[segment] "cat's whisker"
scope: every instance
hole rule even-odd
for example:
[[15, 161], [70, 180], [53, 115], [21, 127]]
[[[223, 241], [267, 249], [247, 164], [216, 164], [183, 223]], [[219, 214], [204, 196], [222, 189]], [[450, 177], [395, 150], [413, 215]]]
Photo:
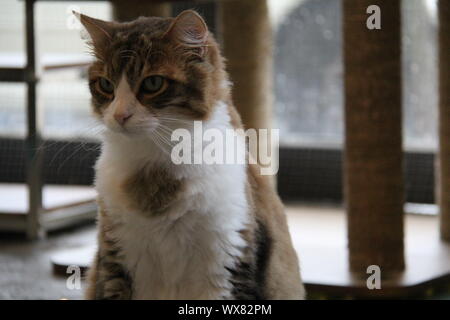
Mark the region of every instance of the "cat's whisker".
[[[83, 138], [82, 140], [77, 140], [76, 142], [78, 144], [74, 151], [59, 164], [58, 168], [58, 172], [64, 163], [68, 161], [72, 157], [81, 150], [87, 151], [87, 154], [91, 151], [97, 151], [101, 148], [100, 144], [96, 143], [93, 141], [89, 141]], [[73, 145], [73, 141], [56, 140], [51, 142], [45, 142], [39, 149], [47, 150], [54, 146], [58, 144], [63, 144], [52, 157], [49, 162], [49, 166], [53, 165], [54, 162], [63, 151], [66, 150], [69, 145]], [[84, 135], [90, 135], [94, 136], [97, 135], [105, 130], [100, 124], [96, 123], [92, 123], [91, 125], [87, 125], [82, 131]], [[94, 143], [93, 146], [88, 148], [86, 146], [90, 143]], [[81, 160], [87, 156], [85, 155]]]
[[173, 131], [177, 129], [172, 129], [161, 124], [160, 123], [159, 128], [167, 133], [172, 134]]
[[194, 124], [194, 121], [192, 120], [188, 120], [172, 118], [162, 118], [160, 119], [161, 121], [174, 122], [179, 123]]
[[183, 122], [188, 122], [193, 123], [194, 121], [195, 120], [191, 120], [179, 118], [172, 116], [173, 117], [162, 116], [158, 116], [158, 119], [163, 120], [171, 120]]
[[157, 127], [160, 129], [165, 132], [171, 136], [174, 131], [180, 128], [171, 128], [166, 126], [162, 124], [161, 124]]
[[162, 140], [164, 142], [168, 145], [172, 147], [173, 146], [172, 141], [169, 140], [167, 136], [166, 138], [163, 134], [165, 134], [157, 131], [159, 130], [155, 130], [155, 134], [159, 136]]
[[179, 126], [177, 127], [183, 126], [183, 125], [187, 127], [192, 127], [194, 126], [194, 122], [192, 121], [187, 121], [171, 119], [160, 119], [161, 124], [162, 123], [166, 123], [168, 125], [175, 126], [178, 124]]
[[[49, 163], [49, 166], [51, 166], [56, 158], [57, 158], [57, 156], [71, 144], [70, 141], [65, 141], [63, 146], [55, 153]], [[60, 141], [54, 141], [56, 142], [52, 145], [54, 145]]]
[[81, 150], [83, 144], [81, 144], [77, 146], [73, 152], [60, 163], [58, 167], [57, 172], [59, 174], [62, 167], [65, 163]]
[[164, 143], [160, 140], [161, 138], [157, 132], [154, 133], [157, 133], [153, 136], [152, 137], [153, 142], [159, 147], [159, 149], [167, 155], [169, 155], [169, 153], [164, 146]]

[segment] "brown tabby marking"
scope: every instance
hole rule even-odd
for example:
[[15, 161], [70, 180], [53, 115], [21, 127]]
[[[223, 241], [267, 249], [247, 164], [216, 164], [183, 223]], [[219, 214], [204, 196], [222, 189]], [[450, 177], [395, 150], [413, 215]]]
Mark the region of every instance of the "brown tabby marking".
[[224, 100], [228, 93], [228, 89], [222, 87], [222, 80], [227, 78], [223, 70], [223, 60], [213, 37], [210, 33], [204, 46], [209, 49], [202, 54], [206, 54], [207, 58], [203, 58], [194, 48], [187, 48], [170, 37], [174, 37], [166, 30], [173, 25], [174, 18], [141, 17], [133, 22], [119, 24], [111, 23], [104, 27], [110, 36], [107, 41], [103, 41], [97, 46], [93, 40], [93, 51], [98, 60], [93, 63], [89, 70], [89, 78], [90, 88], [95, 113], [101, 117], [103, 111], [112, 100], [105, 97], [97, 90], [94, 84], [100, 76], [105, 77], [117, 85], [121, 77], [124, 72], [132, 90], [138, 92], [143, 75], [152, 74], [163, 75], [171, 80], [170, 90], [167, 90], [153, 99], [147, 100], [138, 95], [139, 102], [159, 113], [155, 109], [176, 105], [183, 108], [182, 112], [198, 120], [205, 120], [211, 113], [211, 109], [217, 100]]
[[134, 208], [138, 211], [154, 214], [162, 214], [176, 199], [178, 194], [182, 193], [183, 187], [183, 181], [179, 180], [173, 179], [166, 170], [161, 169], [159, 170], [139, 170], [125, 181], [122, 187], [129, 201], [127, 204], [130, 208]]
[[[95, 283], [95, 286], [89, 286], [86, 292], [86, 299], [95, 300], [124, 300], [131, 299], [132, 295], [132, 282], [130, 277], [122, 264], [123, 258], [120, 253], [121, 250], [115, 241], [110, 236], [111, 231], [115, 226], [110, 220], [103, 208], [100, 213], [98, 228], [99, 228], [98, 237], [98, 250], [90, 269], [88, 273], [88, 283]], [[99, 199], [99, 207], [104, 208]]]

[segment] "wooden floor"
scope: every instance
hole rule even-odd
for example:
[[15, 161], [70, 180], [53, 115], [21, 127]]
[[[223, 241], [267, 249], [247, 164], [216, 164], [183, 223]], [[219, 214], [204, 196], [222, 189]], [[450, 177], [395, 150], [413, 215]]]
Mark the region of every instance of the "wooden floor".
[[399, 296], [403, 297], [411, 295], [415, 296], [425, 293], [437, 285], [443, 285], [450, 283], [450, 244], [442, 242], [439, 238], [438, 220], [436, 216], [405, 215], [406, 238], [405, 243], [407, 268], [405, 272], [387, 280], [382, 280], [382, 290], [368, 290], [366, 284], [366, 277], [362, 278], [352, 274], [348, 271], [348, 257], [346, 235], [346, 223], [343, 209], [332, 207], [296, 205], [287, 208], [289, 224], [295, 247], [300, 256], [302, 273], [305, 282], [310, 292], [355, 297]]

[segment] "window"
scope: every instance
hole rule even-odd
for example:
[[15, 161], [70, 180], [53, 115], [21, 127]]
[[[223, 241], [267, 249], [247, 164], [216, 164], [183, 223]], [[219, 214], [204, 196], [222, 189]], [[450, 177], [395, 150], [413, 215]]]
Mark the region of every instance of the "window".
[[[344, 139], [343, 115], [344, 105], [343, 87], [342, 26], [342, 0], [289, 0], [283, 1], [269, 0], [274, 30], [274, 81], [276, 128], [280, 128], [280, 169], [278, 177], [279, 194], [286, 200], [327, 201], [342, 202], [342, 147]], [[402, 2], [403, 6], [403, 118], [406, 198], [408, 202], [434, 203], [434, 153], [437, 147], [437, 31], [436, 0], [409, 0]]]
[[[280, 138], [282, 143], [286, 145], [313, 145], [325, 144], [338, 145], [342, 143], [343, 131], [342, 108], [343, 108], [342, 83], [341, 23], [340, 8], [341, 4], [339, 0], [314, 0], [310, 1], [291, 1], [290, 6], [279, 18], [274, 28], [275, 35], [274, 68], [275, 108], [277, 119], [276, 127], [280, 127]], [[272, 1], [272, 11], [282, 2]]]
[[[45, 138], [67, 139], [86, 138], [95, 138], [95, 125], [91, 115], [89, 100], [90, 96], [83, 71], [79, 69], [63, 69], [42, 72], [38, 90], [38, 108], [42, 122], [43, 134]], [[106, 19], [110, 17], [110, 6], [108, 2], [98, 2], [84, 3], [80, 2], [64, 3], [54, 3], [38, 2], [36, 6], [36, 42], [40, 63], [44, 66], [52, 66], [76, 62], [89, 62], [89, 55], [75, 53], [86, 52], [85, 44], [80, 35], [80, 30], [73, 27], [73, 22], [72, 10], [82, 11], [97, 17]], [[7, 38], [3, 39], [0, 43], [0, 65], [17, 66], [23, 66], [25, 62], [24, 50], [24, 5], [22, 1], [6, 0], [3, 4], [0, 13], [0, 33]], [[25, 123], [26, 119], [26, 86], [21, 83], [0, 83], [0, 94], [2, 98], [0, 106], [0, 137], [24, 137], [26, 129]]]
[[[268, 0], [274, 33], [274, 94], [275, 128], [280, 128], [281, 147], [280, 153], [279, 192], [283, 198], [320, 201], [327, 200], [338, 202], [342, 200], [341, 152], [344, 137], [343, 118], [343, 83], [341, 5], [342, 0]], [[436, 34], [437, 30], [436, 0], [403, 0], [403, 29], [404, 143], [406, 152], [406, 184], [408, 201], [432, 203], [434, 199], [433, 154], [437, 146], [437, 97]], [[43, 131], [45, 139], [60, 139], [68, 141], [88, 138], [95, 140], [97, 128], [89, 104], [90, 95], [86, 84], [85, 73], [82, 69], [65, 69], [44, 72], [39, 87], [39, 108], [43, 125]], [[87, 56], [84, 42], [80, 37], [80, 30], [71, 27], [72, 8], [100, 18], [109, 19], [111, 15], [110, 4], [106, 2], [37, 2], [36, 7], [37, 46], [44, 65], [74, 60], [86, 62]], [[0, 41], [0, 63], [23, 64], [24, 41], [23, 32], [24, 13], [23, 2], [12, 0], [5, 0], [0, 15], [0, 33], [5, 36], [5, 41]], [[25, 134], [26, 109], [25, 100], [26, 87], [20, 83], [0, 83], [0, 138], [23, 138]], [[78, 164], [85, 156], [76, 154], [76, 144], [57, 154], [68, 168]], [[195, 6], [206, 18], [214, 16], [214, 8], [204, 9], [208, 2], [200, 5], [189, 2], [173, 4], [173, 13]], [[83, 176], [86, 171], [92, 172], [90, 163], [87, 169], [80, 167], [76, 176]], [[15, 171], [7, 167], [4, 172]]]
[[[300, 0], [278, 1], [274, 0], [270, 2], [275, 35], [274, 76], [275, 100], [275, 108], [282, 144], [286, 145], [343, 146], [343, 82], [341, 14], [341, 0]], [[403, 2], [403, 69], [404, 97], [403, 101], [404, 115], [404, 141], [405, 149], [427, 151], [437, 149], [437, 86], [436, 43], [437, 21], [435, 0], [409, 0]]]

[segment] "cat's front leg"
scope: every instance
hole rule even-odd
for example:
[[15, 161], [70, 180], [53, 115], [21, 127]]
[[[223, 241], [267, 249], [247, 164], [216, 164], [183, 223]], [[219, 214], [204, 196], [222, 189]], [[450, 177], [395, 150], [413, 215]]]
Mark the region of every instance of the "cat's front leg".
[[122, 257], [120, 253], [120, 249], [116, 243], [108, 237], [107, 221], [100, 222], [98, 248], [95, 258], [88, 273], [87, 282], [88, 284], [85, 296], [87, 300], [127, 300], [132, 298], [132, 280], [122, 263]]
[[100, 249], [97, 253], [95, 260], [88, 273], [88, 285], [85, 297], [89, 300], [127, 300], [132, 298], [132, 284], [130, 278], [121, 264], [118, 260], [115, 251], [104, 250]]

